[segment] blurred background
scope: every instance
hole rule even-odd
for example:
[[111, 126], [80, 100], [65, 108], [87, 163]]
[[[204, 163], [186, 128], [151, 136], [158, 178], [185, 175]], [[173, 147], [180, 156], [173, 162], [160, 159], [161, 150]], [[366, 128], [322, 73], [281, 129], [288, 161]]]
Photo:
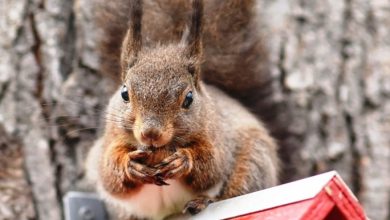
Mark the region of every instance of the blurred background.
[[[390, 0], [259, 0], [258, 9], [262, 18], [261, 27], [269, 54], [269, 68], [272, 75], [272, 93], [269, 98], [277, 108], [272, 113], [285, 131], [280, 140], [281, 146], [280, 153], [284, 163], [284, 171], [281, 175], [283, 183], [330, 170], [337, 170], [358, 198], [371, 218], [381, 220], [390, 219], [390, 12]], [[0, 219], [29, 219], [54, 220], [63, 218], [62, 197], [69, 190], [89, 190], [85, 182], [84, 162], [88, 151], [99, 133], [104, 108], [115, 87], [113, 81], [99, 74], [99, 58], [96, 51], [99, 32], [93, 19], [93, 1], [83, 0], [0, 0]]]

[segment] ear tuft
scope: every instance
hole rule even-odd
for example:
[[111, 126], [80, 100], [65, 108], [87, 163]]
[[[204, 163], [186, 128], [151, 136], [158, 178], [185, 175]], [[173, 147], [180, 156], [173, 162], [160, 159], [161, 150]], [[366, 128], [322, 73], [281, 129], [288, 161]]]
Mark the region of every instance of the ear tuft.
[[193, 57], [200, 57], [202, 52], [202, 43], [203, 21], [203, 1], [201, 0], [192, 0], [192, 5], [191, 22], [187, 39], [188, 56]]
[[142, 8], [142, 4], [143, 4], [142, 0], [132, 0], [130, 7], [130, 17], [129, 26], [124, 40], [122, 44], [121, 59], [121, 64], [122, 80], [125, 80], [127, 70], [135, 63], [138, 54], [141, 49], [142, 45], [142, 36], [141, 32], [142, 28], [142, 14], [143, 16]]

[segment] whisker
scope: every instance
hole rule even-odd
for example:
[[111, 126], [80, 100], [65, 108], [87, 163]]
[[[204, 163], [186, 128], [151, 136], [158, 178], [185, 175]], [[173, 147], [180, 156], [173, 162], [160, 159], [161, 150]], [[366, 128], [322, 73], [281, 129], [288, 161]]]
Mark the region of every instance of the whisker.
[[88, 128], [83, 128], [77, 129], [70, 131], [65, 134], [67, 136], [73, 136], [78, 134], [76, 133], [82, 132], [80, 131], [95, 130], [99, 128], [96, 127], [86, 127]]

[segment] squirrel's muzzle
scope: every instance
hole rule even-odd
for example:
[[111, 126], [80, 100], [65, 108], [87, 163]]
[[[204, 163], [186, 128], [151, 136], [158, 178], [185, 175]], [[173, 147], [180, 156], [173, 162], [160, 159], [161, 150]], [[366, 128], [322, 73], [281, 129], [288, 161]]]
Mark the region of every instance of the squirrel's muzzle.
[[159, 129], [153, 128], [149, 128], [142, 131], [141, 132], [141, 138], [142, 142], [149, 143], [148, 145], [153, 145], [152, 143], [154, 142], [158, 142], [162, 135], [162, 133]]
[[138, 124], [138, 125], [134, 131], [135, 136], [136, 138], [142, 145], [147, 146], [159, 147], [163, 146], [167, 144], [171, 141], [172, 137], [172, 132], [167, 128], [162, 123], [157, 120], [153, 120], [152, 118], [147, 118], [146, 120], [142, 120], [142, 122]]

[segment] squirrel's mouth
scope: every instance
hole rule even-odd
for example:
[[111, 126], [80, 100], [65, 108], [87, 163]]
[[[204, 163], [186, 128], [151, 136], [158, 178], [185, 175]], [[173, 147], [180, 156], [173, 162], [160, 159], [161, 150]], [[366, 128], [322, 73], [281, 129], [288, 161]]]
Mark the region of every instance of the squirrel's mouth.
[[140, 142], [139, 143], [141, 147], [141, 151], [142, 150], [154, 151], [160, 149], [166, 149], [164, 148], [168, 149], [172, 148], [172, 146], [171, 142], [169, 142], [163, 145], [158, 145], [154, 143], [147, 144]]
[[155, 141], [147, 143], [146, 143], [142, 141], [140, 143], [143, 147], [148, 149], [150, 150], [159, 148], [163, 148], [167, 146], [169, 142], [165, 143], [153, 142]]
[[140, 150], [144, 151], [148, 151], [153, 153], [158, 151], [165, 150], [170, 151], [174, 151], [172, 152], [176, 151], [176, 147], [174, 145], [170, 144], [168, 144], [161, 146], [157, 147], [153, 145], [142, 145], [140, 148]]

